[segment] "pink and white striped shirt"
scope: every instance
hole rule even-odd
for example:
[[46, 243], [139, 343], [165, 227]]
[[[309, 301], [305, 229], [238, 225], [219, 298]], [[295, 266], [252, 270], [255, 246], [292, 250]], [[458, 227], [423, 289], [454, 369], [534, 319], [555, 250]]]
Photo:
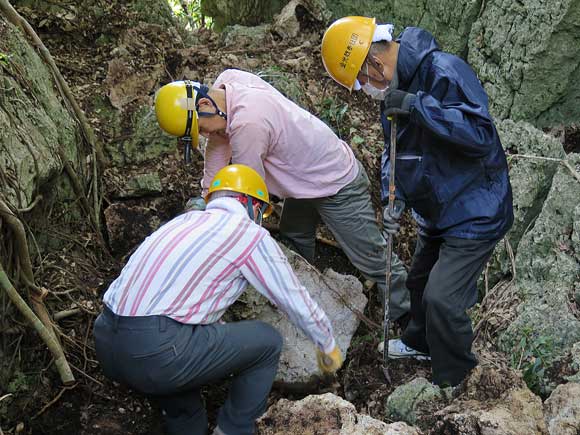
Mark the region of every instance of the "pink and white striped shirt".
[[146, 239], [131, 257], [119, 276], [110, 286], [103, 299], [107, 307], [117, 314], [123, 316], [165, 315], [183, 323], [196, 324], [209, 324], [218, 321], [227, 308], [235, 302], [249, 284], [285, 312], [293, 323], [298, 327], [324, 352], [330, 352], [335, 346], [331, 324], [323, 311], [300, 283], [282, 251], [266, 230], [250, 220], [243, 205], [233, 198], [219, 198], [208, 203], [206, 211], [190, 211], [175, 218], [161, 227]]

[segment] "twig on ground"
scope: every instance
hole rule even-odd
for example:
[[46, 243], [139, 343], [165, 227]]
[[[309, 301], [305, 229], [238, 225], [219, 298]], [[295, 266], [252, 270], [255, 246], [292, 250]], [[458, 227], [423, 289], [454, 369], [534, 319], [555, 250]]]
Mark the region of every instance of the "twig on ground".
[[104, 387], [104, 384], [99, 381], [86, 373], [82, 370], [71, 364], [70, 363], [71, 368], [72, 368], [78, 372], [83, 375], [90, 380], [96, 383], [102, 387]]
[[74, 389], [77, 385], [78, 384], [76, 384], [68, 386], [62, 387], [58, 394], [49, 402], [39, 411], [30, 419], [34, 420], [42, 414], [51, 406], [58, 401], [65, 391]]
[[78, 308], [72, 308], [74, 309], [64, 310], [56, 313], [53, 317], [55, 321], [57, 321], [76, 315], [80, 313], [82, 311]]

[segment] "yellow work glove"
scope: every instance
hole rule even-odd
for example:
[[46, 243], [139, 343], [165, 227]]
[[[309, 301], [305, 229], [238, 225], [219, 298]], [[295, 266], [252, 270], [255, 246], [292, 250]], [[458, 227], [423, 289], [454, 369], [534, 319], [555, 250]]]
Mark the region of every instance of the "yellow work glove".
[[320, 369], [323, 374], [334, 374], [342, 365], [343, 361], [343, 357], [340, 350], [338, 346], [334, 346], [336, 347], [329, 353], [325, 353], [318, 349], [317, 350], [317, 362]]

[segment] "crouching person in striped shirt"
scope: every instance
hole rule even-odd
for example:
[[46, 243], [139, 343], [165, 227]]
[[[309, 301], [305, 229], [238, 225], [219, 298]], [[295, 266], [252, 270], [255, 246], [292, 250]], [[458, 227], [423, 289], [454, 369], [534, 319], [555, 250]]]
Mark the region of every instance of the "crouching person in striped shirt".
[[225, 311], [243, 292], [249, 284], [285, 312], [289, 317], [317, 346], [317, 359], [322, 372], [333, 373], [342, 365], [342, 356], [336, 344], [329, 319], [300, 283], [278, 245], [261, 226], [261, 221], [271, 210], [267, 188], [262, 178], [252, 169], [243, 165], [230, 165], [220, 170], [213, 179], [207, 196], [208, 204], [205, 211], [190, 211], [175, 218], [158, 229], [142, 243], [104, 295], [104, 310], [95, 321], [94, 332], [97, 357], [106, 376], [151, 397], [162, 408], [168, 433], [178, 435], [206, 435], [208, 423], [200, 392], [202, 386], [233, 375], [228, 397], [220, 409], [214, 434], [238, 435], [253, 434], [256, 420], [265, 410], [269, 393], [276, 373], [282, 345], [282, 337], [272, 326], [259, 321], [245, 321], [225, 324], [218, 321]]

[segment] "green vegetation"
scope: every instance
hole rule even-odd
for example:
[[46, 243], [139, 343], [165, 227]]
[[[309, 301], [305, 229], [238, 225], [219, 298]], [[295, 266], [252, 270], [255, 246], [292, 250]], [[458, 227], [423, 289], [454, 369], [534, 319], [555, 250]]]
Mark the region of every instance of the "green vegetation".
[[174, 15], [178, 18], [186, 22], [188, 30], [191, 30], [197, 28], [211, 28], [213, 25], [213, 18], [203, 15], [201, 8], [201, 0], [167, 0], [168, 3]]
[[0, 64], [4, 66], [8, 66], [11, 55], [5, 53], [0, 51]]
[[530, 390], [536, 394], [541, 395], [543, 391], [542, 382], [547, 366], [547, 362], [550, 358], [554, 350], [554, 344], [550, 338], [539, 334], [535, 332], [530, 328], [526, 328], [522, 337], [513, 352], [511, 358], [511, 366], [522, 371], [523, 378]]
[[322, 100], [322, 107], [318, 115], [321, 119], [329, 125], [341, 139], [347, 139], [345, 133], [348, 131], [346, 123], [343, 123], [348, 108], [348, 104], [338, 102], [334, 99], [329, 97]]

